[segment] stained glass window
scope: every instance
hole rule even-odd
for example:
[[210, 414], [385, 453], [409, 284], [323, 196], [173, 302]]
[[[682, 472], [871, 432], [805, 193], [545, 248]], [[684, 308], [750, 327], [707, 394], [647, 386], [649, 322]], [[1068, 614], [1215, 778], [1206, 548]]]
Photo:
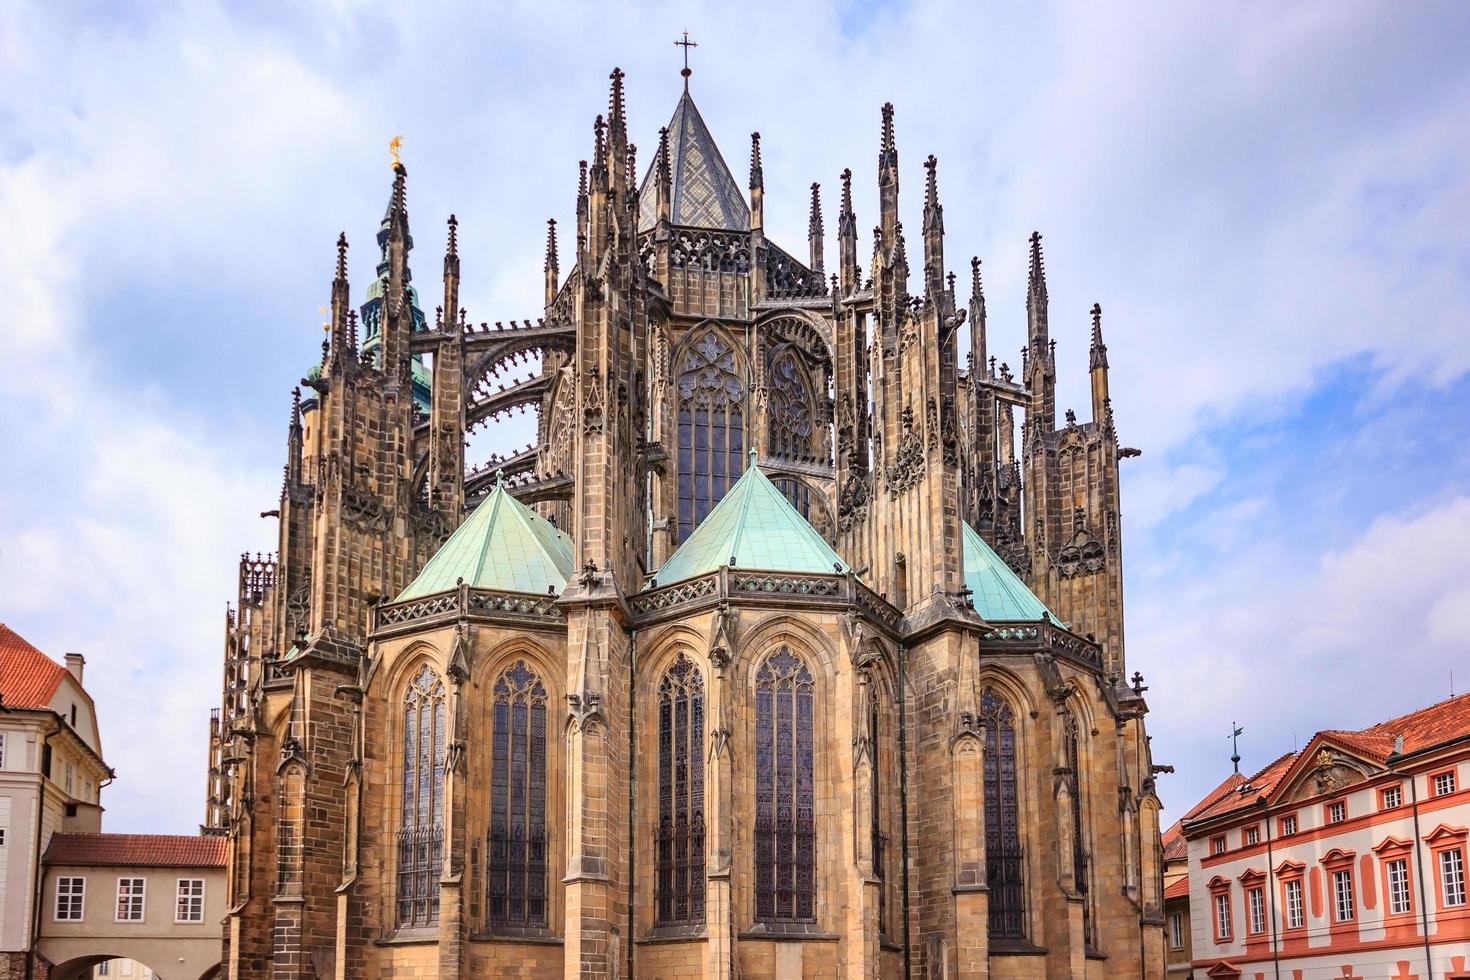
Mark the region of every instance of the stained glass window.
[[984, 766], [985, 823], [987, 878], [990, 895], [988, 928], [991, 938], [1019, 939], [1025, 936], [1024, 864], [1018, 812], [1016, 742], [1013, 712], [1009, 704], [993, 689], [987, 687], [982, 693], [980, 707], [986, 738]]
[[658, 924], [703, 923], [705, 910], [704, 841], [704, 687], [701, 673], [689, 659], [682, 654], [665, 673], [659, 687], [659, 789], [656, 910]]
[[707, 332], [687, 349], [679, 368], [678, 435], [678, 538], [682, 541], [715, 505], [744, 470], [745, 430], [743, 415], [744, 383], [737, 371], [735, 351], [714, 332]]
[[487, 918], [490, 926], [541, 927], [547, 924], [548, 900], [547, 767], [547, 692], [543, 683], [524, 661], [518, 661], [495, 681], [492, 692], [490, 806], [486, 872]]
[[443, 840], [442, 809], [446, 755], [445, 690], [441, 679], [431, 666], [426, 663], [409, 684], [403, 702], [403, 725], [402, 802], [398, 840], [397, 920], [400, 926], [423, 926], [437, 923], [439, 910], [438, 881], [441, 869]]
[[756, 673], [756, 770], [756, 918], [761, 921], [815, 921], [814, 720], [814, 681], [808, 667], [784, 645], [766, 659]]
[[769, 427], [769, 447], [772, 455], [803, 458], [812, 455], [812, 437], [814, 418], [811, 393], [805, 370], [800, 364], [795, 350], [788, 347], [774, 352], [770, 364]]

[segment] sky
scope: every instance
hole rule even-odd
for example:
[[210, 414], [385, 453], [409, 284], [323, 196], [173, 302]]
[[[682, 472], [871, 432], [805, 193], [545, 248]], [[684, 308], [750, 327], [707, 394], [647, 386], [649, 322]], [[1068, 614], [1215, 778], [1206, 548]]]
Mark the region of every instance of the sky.
[[[389, 195], [388, 138], [402, 133], [419, 285], [433, 295], [448, 214], [458, 215], [466, 306], [473, 321], [533, 318], [540, 313], [545, 220], [572, 221], [577, 178], [614, 65], [626, 71], [631, 134], [646, 164], [680, 93], [678, 36], [691, 32], [694, 97], [738, 179], [744, 179], [750, 132], [762, 132], [768, 236], [804, 255], [809, 183], [822, 182], [831, 240], [840, 171], [851, 166], [859, 222], [874, 223], [880, 105], [895, 103], [906, 224], [919, 227], [924, 157], [936, 154], [951, 266], [964, 277], [970, 254], [984, 258], [991, 350], [1015, 366], [1023, 343], [1026, 237], [1044, 233], [1060, 406], [1087, 414], [1088, 309], [1101, 303], [1119, 437], [1144, 454], [1123, 462], [1127, 666], [1146, 675], [1155, 762], [1177, 767], [1158, 787], [1171, 822], [1230, 772], [1230, 723], [1242, 725], [1242, 771], [1251, 772], [1325, 728], [1360, 728], [1470, 688], [1470, 461], [1462, 435], [1470, 399], [1470, 6], [1463, 3], [990, 4], [924, 2], [481, 4], [333, 2], [21, 3], [0, 6], [0, 621], [54, 656], [83, 651], [115, 783], [105, 791], [106, 830], [189, 833], [204, 816], [207, 713], [219, 700], [224, 620], [241, 552], [273, 549], [276, 523], [256, 515], [277, 505], [292, 387], [318, 355], [338, 232], [347, 232], [355, 301], [373, 276], [371, 238]], [[476, 442], [480, 453], [525, 443], [524, 420]]]

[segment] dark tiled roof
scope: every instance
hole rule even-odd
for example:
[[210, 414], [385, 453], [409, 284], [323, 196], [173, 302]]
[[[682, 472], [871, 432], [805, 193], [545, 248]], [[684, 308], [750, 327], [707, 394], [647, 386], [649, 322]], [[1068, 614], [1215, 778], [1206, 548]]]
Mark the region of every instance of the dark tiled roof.
[[66, 669], [29, 643], [4, 624], [0, 624], [0, 693], [6, 706], [22, 708], [47, 708], [66, 673]]
[[43, 858], [50, 865], [173, 867], [225, 867], [227, 840], [224, 836], [202, 836], [88, 833], [54, 834]]
[[[668, 128], [672, 187], [671, 224], [734, 231], [749, 231], [750, 210], [738, 185], [687, 90], [678, 103]], [[639, 190], [640, 219], [639, 230], [646, 231], [656, 224], [656, 189], [654, 182], [658, 162], [655, 155]]]
[[1177, 821], [1166, 830], [1161, 839], [1163, 854], [1163, 860], [1166, 862], [1183, 860], [1187, 859], [1188, 850], [1187, 841], [1183, 834], [1182, 827], [1183, 819]]

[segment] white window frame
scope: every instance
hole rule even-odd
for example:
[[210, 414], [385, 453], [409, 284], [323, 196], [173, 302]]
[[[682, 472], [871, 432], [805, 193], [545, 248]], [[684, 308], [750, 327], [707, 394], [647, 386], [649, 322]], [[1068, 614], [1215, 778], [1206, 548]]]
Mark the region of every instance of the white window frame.
[[1285, 891], [1287, 911], [1287, 928], [1294, 929], [1302, 928], [1305, 922], [1304, 913], [1302, 881], [1298, 879], [1292, 879], [1285, 882]]
[[1180, 950], [1184, 948], [1183, 914], [1178, 911], [1170, 913], [1170, 927], [1171, 949]]
[[1399, 858], [1387, 861], [1386, 868], [1389, 897], [1389, 914], [1400, 915], [1412, 912], [1407, 859]]
[[1339, 800], [1328, 804], [1327, 808], [1328, 824], [1336, 824], [1344, 822], [1347, 818], [1347, 809], [1345, 801]]
[[[178, 878], [176, 885], [176, 899], [175, 924], [195, 924], [204, 922], [204, 908], [206, 889], [205, 878]], [[197, 885], [197, 893], [192, 890]], [[185, 891], [186, 887], [190, 888], [189, 893]]]
[[110, 975], [110, 960], [104, 960], [97, 964], [97, 975], [102, 976]]
[[1298, 833], [1298, 821], [1295, 813], [1281, 817], [1281, 836], [1288, 836]]
[[[84, 922], [86, 882], [85, 876], [59, 876], [56, 881], [55, 894], [53, 904], [53, 922]], [[63, 915], [62, 901], [64, 897], [68, 900], [66, 911], [67, 915]], [[67, 891], [63, 895], [63, 883], [67, 884]], [[71, 907], [74, 899], [75, 909]], [[69, 914], [75, 910], [75, 915]]]
[[1223, 854], [1227, 849], [1227, 843], [1224, 835], [1218, 835], [1211, 838], [1211, 854], [1216, 855]]
[[1455, 771], [1453, 769], [1435, 774], [1433, 778], [1433, 795], [1437, 797], [1451, 794], [1455, 792], [1457, 783]]
[[1247, 846], [1252, 846], [1259, 843], [1259, 828], [1255, 826], [1245, 828], [1244, 835], [1244, 844]]
[[1353, 892], [1352, 872], [1349, 868], [1331, 872], [1333, 894], [1334, 922], [1350, 922], [1355, 920], [1355, 902]]
[[1216, 920], [1216, 933], [1218, 941], [1222, 942], [1229, 941], [1232, 937], [1233, 933], [1230, 903], [1230, 897], [1228, 892], [1219, 892], [1214, 895], [1214, 900]]
[[0, 732], [0, 769], [6, 769], [6, 739], [7, 733]]
[[64, 778], [63, 787], [68, 796], [74, 796], [75, 774], [75, 765], [70, 761], [64, 762]]
[[1446, 908], [1458, 908], [1466, 904], [1464, 856], [1463, 850], [1457, 847], [1440, 851], [1438, 864], [1443, 904]]
[[[1402, 806], [1402, 787], [1397, 785], [1384, 788], [1382, 796], [1382, 809], [1395, 809]], [[1390, 801], [1390, 794], [1392, 794], [1392, 801]]]
[[124, 976], [132, 976], [133, 972], [133, 961], [129, 959], [124, 959], [120, 967], [120, 974]]
[[[124, 876], [117, 879], [116, 905], [114, 910], [116, 923], [141, 923], [145, 921], [146, 911], [146, 901], [147, 879], [142, 877]], [[125, 896], [124, 889], [124, 882], [138, 884], [138, 889], [134, 892], [131, 884]], [[123, 916], [125, 898], [128, 903], [126, 909], [130, 914]], [[137, 916], [131, 915], [135, 907]]]
[[1264, 934], [1266, 930], [1265, 896], [1263, 887], [1253, 887], [1247, 889], [1248, 915], [1248, 928], [1249, 934], [1254, 935]]

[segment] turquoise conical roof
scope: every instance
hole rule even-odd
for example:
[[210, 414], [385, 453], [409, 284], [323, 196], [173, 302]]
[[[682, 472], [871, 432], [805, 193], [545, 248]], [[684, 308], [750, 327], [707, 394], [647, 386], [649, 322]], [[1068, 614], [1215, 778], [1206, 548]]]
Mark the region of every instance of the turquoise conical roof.
[[574, 569], [573, 545], [570, 537], [511, 496], [499, 481], [495, 487], [429, 561], [415, 580], [394, 601], [399, 601], [453, 589], [460, 579], [472, 587], [543, 594], [550, 589], [560, 594]]
[[733, 562], [736, 568], [769, 571], [820, 573], [848, 572], [848, 567], [752, 461], [742, 476], [656, 573], [658, 584], [665, 585], [705, 574]]
[[1047, 619], [1060, 626], [1061, 620], [1046, 607], [977, 532], [966, 521], [963, 525], [963, 545], [964, 579], [976, 611], [987, 621], [1031, 621]]

